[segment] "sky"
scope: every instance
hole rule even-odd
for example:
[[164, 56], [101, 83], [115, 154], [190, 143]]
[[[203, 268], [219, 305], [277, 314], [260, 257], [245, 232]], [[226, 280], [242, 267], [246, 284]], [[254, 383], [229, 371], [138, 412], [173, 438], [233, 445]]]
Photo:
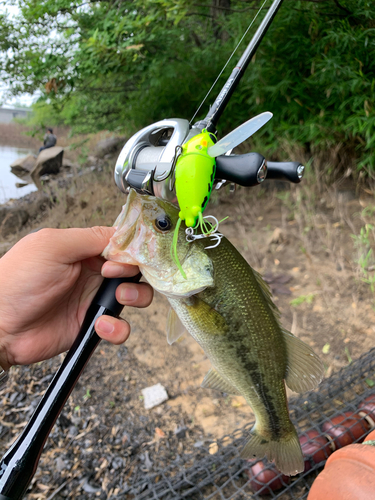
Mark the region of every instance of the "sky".
[[[6, 84], [0, 81], [0, 105], [2, 102], [4, 107], [11, 107], [17, 104], [21, 104], [24, 105], [29, 106], [38, 99], [36, 95], [24, 94], [16, 98], [12, 98], [8, 99], [4, 102], [3, 101], [5, 94], [6, 88]], [[6, 10], [11, 16], [15, 16], [19, 11], [18, 6], [8, 6], [0, 5], [0, 13], [4, 13]]]

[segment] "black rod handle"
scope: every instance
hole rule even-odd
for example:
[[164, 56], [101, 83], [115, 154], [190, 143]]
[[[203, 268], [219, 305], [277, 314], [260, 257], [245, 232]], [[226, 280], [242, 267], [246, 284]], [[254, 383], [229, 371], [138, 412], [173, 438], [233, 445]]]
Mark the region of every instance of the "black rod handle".
[[124, 282], [138, 282], [141, 277], [140, 273], [133, 278], [105, 279], [99, 289], [87, 312], [79, 333], [76, 339], [27, 425], [16, 441], [6, 453], [0, 462], [0, 500], [18, 500], [23, 497], [34, 475], [46, 440], [64, 405], [87, 363], [100, 341], [99, 337], [96, 333], [94, 328], [95, 322], [99, 316], [106, 314], [115, 317], [119, 315], [123, 307], [115, 298], [115, 291], [118, 285]]

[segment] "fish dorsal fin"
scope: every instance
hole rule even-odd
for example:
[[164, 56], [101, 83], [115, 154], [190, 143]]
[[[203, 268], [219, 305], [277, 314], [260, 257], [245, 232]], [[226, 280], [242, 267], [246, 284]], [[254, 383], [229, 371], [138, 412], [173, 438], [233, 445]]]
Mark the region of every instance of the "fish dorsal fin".
[[186, 330], [177, 315], [173, 308], [170, 308], [168, 313], [167, 320], [167, 341], [170, 346], [175, 342], [184, 334]]
[[285, 378], [287, 386], [293, 391], [300, 393], [316, 388], [324, 377], [324, 368], [321, 361], [311, 348], [301, 340], [286, 330], [282, 329], [287, 350], [287, 368]]
[[[285, 376], [285, 380], [288, 387], [295, 392], [301, 393], [313, 389], [318, 386], [324, 376], [324, 369], [321, 361], [311, 348], [301, 340], [285, 329], [280, 325], [286, 345], [287, 351], [287, 368]], [[257, 271], [253, 270], [256, 279], [260, 287], [262, 293], [266, 301], [275, 315], [278, 322], [280, 318], [280, 311], [272, 300], [272, 295], [268, 285]]]
[[260, 273], [252, 269], [253, 272], [257, 282], [259, 285], [262, 293], [266, 301], [272, 310], [272, 311], [276, 316], [278, 320], [280, 317], [280, 312], [276, 305], [274, 303], [272, 299], [272, 294], [269, 286], [264, 280]]
[[213, 389], [230, 394], [241, 395], [241, 393], [236, 389], [227, 381], [215, 370], [211, 368], [205, 377], [201, 385], [202, 388], [206, 388]]

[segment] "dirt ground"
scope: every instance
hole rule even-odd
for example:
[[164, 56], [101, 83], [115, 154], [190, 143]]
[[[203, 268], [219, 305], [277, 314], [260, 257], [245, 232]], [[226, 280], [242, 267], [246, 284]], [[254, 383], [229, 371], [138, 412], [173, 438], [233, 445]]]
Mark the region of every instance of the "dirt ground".
[[[187, 334], [171, 347], [166, 342], [165, 326], [168, 306], [165, 298], [157, 293], [151, 307], [141, 310], [126, 307], [122, 314], [131, 324], [132, 334], [125, 346], [118, 347], [101, 343], [68, 401], [43, 453], [28, 499], [112, 497], [126, 493], [128, 483], [137, 466], [146, 471], [160, 460], [168, 460], [206, 440], [215, 440], [250, 422], [253, 414], [241, 396], [225, 396], [199, 387], [210, 365], [203, 351]], [[356, 192], [349, 182], [339, 183], [320, 193], [311, 185], [309, 176], [302, 184], [283, 190], [271, 181], [263, 188], [241, 189], [231, 195], [227, 189], [215, 195], [206, 211], [220, 219], [230, 217], [219, 227], [254, 268], [262, 273], [272, 289], [275, 301], [281, 312], [283, 325], [314, 348], [324, 362], [327, 377], [375, 346], [375, 298], [368, 285], [361, 281], [357, 255], [361, 250], [351, 235], [357, 235], [369, 220], [364, 209], [375, 206], [374, 195], [363, 189]], [[75, 181], [68, 190], [56, 192], [56, 204], [18, 233], [0, 242], [3, 252], [31, 230], [43, 227], [83, 227], [95, 225], [112, 225], [126, 199], [111, 182], [111, 161], [102, 172], [93, 172]], [[0, 423], [0, 452], [4, 452], [22, 428], [61, 361], [62, 356], [30, 367], [12, 367], [9, 385], [0, 392], [4, 408]], [[160, 382], [167, 390], [169, 400], [155, 408], [145, 411], [140, 390]]]

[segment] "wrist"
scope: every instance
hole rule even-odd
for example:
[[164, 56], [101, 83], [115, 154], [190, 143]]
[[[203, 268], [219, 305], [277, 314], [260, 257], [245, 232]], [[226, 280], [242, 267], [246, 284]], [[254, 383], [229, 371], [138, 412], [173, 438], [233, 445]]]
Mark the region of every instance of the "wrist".
[[[2, 331], [0, 328], [0, 373], [2, 368], [3, 372], [7, 372], [10, 368], [12, 366], [10, 362], [9, 361], [6, 348], [4, 341], [4, 336]], [[0, 374], [0, 383], [1, 381], [1, 372]]]

